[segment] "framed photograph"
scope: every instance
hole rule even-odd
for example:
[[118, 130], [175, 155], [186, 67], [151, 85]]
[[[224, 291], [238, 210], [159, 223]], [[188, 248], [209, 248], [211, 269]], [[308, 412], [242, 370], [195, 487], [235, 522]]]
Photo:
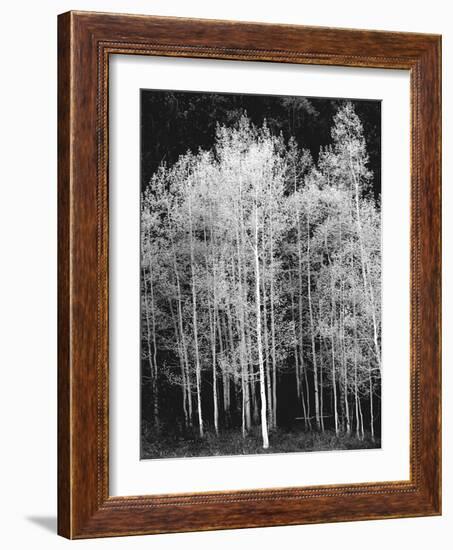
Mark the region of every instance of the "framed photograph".
[[58, 531], [67, 538], [79, 538], [435, 515], [441, 514], [440, 230], [441, 224], [441, 38], [433, 35], [78, 12], [59, 15], [59, 312]]

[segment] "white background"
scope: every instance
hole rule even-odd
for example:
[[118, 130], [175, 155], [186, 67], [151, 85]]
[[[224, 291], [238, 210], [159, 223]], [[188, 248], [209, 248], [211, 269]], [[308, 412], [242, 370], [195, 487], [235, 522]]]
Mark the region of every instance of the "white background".
[[[2, 381], [0, 387], [1, 466], [0, 471], [0, 544], [9, 550], [18, 548], [48, 549], [75, 546], [85, 548], [145, 548], [168, 549], [179, 546], [186, 549], [241, 548], [311, 547], [321, 550], [333, 548], [368, 549], [396, 548], [403, 545], [415, 550], [429, 548], [450, 549], [453, 518], [452, 430], [453, 400], [445, 398], [453, 389], [453, 379], [449, 366], [453, 360], [450, 331], [452, 324], [452, 239], [453, 223], [451, 214], [453, 165], [446, 153], [452, 149], [453, 117], [451, 107], [453, 62], [453, 18], [448, 8], [451, 2], [434, 0], [397, 3], [393, 0], [368, 3], [358, 0], [299, 2], [284, 0], [277, 2], [231, 0], [227, 2], [159, 0], [153, 1], [18, 1], [2, 4], [1, 25], [2, 80], [0, 90], [0, 177], [1, 187], [0, 210], [1, 262], [0, 279], [0, 345]], [[444, 517], [290, 527], [72, 542], [57, 537], [55, 533], [56, 499], [56, 125], [56, 14], [69, 9], [76, 9], [248, 20], [316, 25], [443, 33], [444, 103], [444, 325]]]
[[[110, 489], [111, 495], [131, 495], [298, 486], [373, 481], [409, 480], [409, 245], [410, 115], [409, 72], [378, 69], [331, 68], [282, 64], [124, 56], [113, 56], [110, 69], [110, 185], [109, 189], [111, 233], [110, 238]], [[139, 88], [217, 90], [225, 92], [260, 93], [318, 96], [327, 94], [332, 97], [382, 99], [382, 174], [383, 320], [382, 449], [349, 452], [294, 453], [227, 457], [208, 457], [187, 459], [139, 460], [139, 410], [140, 365], [139, 212], [140, 121]]]

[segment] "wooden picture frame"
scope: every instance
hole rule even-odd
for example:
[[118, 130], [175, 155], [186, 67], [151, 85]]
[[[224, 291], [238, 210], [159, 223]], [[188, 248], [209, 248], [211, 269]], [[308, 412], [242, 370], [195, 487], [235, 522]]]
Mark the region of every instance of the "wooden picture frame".
[[[441, 513], [441, 169], [441, 38], [435, 35], [354, 30], [82, 12], [68, 12], [58, 18], [58, 118], [58, 248], [59, 262], [58, 285], [59, 300], [58, 323], [58, 533], [68, 538], [81, 538], [236, 528], [437, 515]], [[359, 484], [130, 497], [109, 497], [109, 439], [108, 242], [108, 104], [109, 58], [110, 54], [184, 57], [399, 69], [410, 71], [411, 118], [411, 144], [410, 407], [410, 481]]]

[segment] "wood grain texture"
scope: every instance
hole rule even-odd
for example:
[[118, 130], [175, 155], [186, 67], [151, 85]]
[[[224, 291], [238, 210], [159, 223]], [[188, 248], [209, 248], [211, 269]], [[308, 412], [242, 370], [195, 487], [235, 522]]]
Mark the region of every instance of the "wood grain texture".
[[70, 26], [69, 15], [60, 17], [58, 31], [58, 185], [58, 532], [70, 536], [71, 497], [70, 470], [70, 436], [71, 432], [70, 417], [70, 340], [69, 335], [70, 317], [69, 294], [69, 228], [70, 222], [69, 215], [70, 179], [69, 162], [71, 157], [70, 148], [70, 83], [69, 42]]
[[[59, 403], [58, 532], [67, 538], [77, 538], [217, 529], [431, 515], [441, 514], [441, 434], [440, 321], [441, 285], [440, 230], [441, 224], [440, 37], [431, 35], [217, 21], [79, 12], [70, 12], [59, 16], [59, 185], [59, 350]], [[192, 494], [121, 497], [109, 497], [108, 480], [108, 61], [111, 54], [151, 55], [405, 69], [411, 72], [411, 313], [411, 426], [410, 481]]]

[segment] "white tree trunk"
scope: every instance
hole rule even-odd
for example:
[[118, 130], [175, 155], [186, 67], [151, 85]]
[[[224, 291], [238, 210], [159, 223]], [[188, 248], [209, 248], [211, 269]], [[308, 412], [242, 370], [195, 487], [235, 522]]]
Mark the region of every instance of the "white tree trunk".
[[266, 392], [265, 387], [265, 380], [263, 358], [262, 348], [261, 321], [260, 270], [258, 248], [258, 209], [255, 196], [255, 236], [254, 249], [255, 271], [255, 290], [256, 312], [256, 321], [257, 343], [259, 369], [260, 385], [261, 411], [261, 424], [263, 444], [263, 448], [267, 449], [269, 445], [267, 419]]
[[197, 404], [199, 431], [200, 437], [204, 437], [203, 419], [202, 415], [201, 394], [201, 369], [199, 356], [198, 335], [197, 305], [197, 301], [195, 277], [193, 232], [192, 221], [191, 194], [191, 188], [189, 188], [188, 197], [189, 221], [190, 249], [191, 284], [192, 292], [192, 309], [193, 331], [194, 341], [195, 363], [196, 380]]
[[314, 329], [313, 311], [311, 289], [311, 263], [310, 232], [310, 218], [308, 210], [307, 212], [307, 279], [309, 314], [311, 338], [312, 356], [313, 367], [314, 389], [315, 412], [316, 424], [318, 430], [321, 430], [319, 399], [319, 390], [318, 375], [316, 351]]

